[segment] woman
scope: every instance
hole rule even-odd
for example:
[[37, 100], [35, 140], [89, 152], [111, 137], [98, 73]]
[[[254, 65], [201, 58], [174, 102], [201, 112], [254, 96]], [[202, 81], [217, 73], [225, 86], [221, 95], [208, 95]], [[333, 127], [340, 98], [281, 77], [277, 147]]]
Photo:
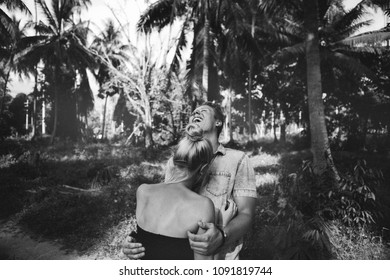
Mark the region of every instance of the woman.
[[173, 170], [171, 177], [165, 183], [155, 184], [144, 184], [139, 187], [137, 191], [137, 205], [136, 209], [137, 227], [137, 233], [136, 238], [138, 242], [142, 243], [146, 250], [145, 259], [212, 259], [212, 256], [205, 256], [195, 253], [191, 250], [187, 236], [187, 231], [194, 233], [203, 233], [203, 231], [198, 225], [198, 221], [209, 222], [214, 222], [214, 205], [210, 199], [199, 195], [191, 190], [196, 186], [204, 179], [202, 175], [206, 173], [207, 167], [213, 156], [213, 150], [211, 144], [207, 139], [203, 138], [203, 132], [201, 128], [195, 124], [189, 124], [186, 129], [184, 138], [180, 141], [177, 147], [172, 160], [169, 161], [170, 166]]

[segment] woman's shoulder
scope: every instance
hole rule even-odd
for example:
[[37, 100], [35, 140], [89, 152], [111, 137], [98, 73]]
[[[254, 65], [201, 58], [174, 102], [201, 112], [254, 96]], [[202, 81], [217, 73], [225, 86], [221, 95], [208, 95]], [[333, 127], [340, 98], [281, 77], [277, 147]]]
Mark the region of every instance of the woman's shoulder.
[[204, 196], [198, 195], [195, 200], [192, 201], [192, 207], [195, 214], [196, 212], [200, 219], [204, 220], [212, 221], [214, 218], [214, 205], [212, 201], [208, 198]]
[[199, 203], [200, 203], [206, 208], [214, 208], [214, 205], [211, 199], [207, 197], [200, 195], [199, 196]]
[[147, 196], [159, 190], [159, 188], [158, 187], [162, 184], [141, 184], [138, 188], [136, 194], [137, 192], [137, 198], [141, 196]]
[[151, 185], [149, 184], [141, 184], [137, 189], [137, 193], [144, 193], [148, 191], [150, 189]]

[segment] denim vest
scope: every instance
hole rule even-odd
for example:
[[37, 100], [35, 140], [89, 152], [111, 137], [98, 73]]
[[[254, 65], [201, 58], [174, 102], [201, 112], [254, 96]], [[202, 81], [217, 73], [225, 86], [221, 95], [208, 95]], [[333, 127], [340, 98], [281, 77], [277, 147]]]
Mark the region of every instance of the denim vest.
[[[220, 145], [210, 166], [208, 171], [208, 175], [205, 180], [203, 185], [199, 189], [198, 193], [209, 198], [213, 201], [215, 208], [215, 214], [216, 220], [223, 204], [229, 196], [233, 198], [238, 197], [250, 197], [257, 198], [254, 171], [250, 164], [249, 159], [244, 152], [227, 148]], [[243, 240], [242, 238], [227, 248], [225, 259], [238, 259], [238, 255], [243, 245]], [[214, 224], [218, 224], [217, 219]]]

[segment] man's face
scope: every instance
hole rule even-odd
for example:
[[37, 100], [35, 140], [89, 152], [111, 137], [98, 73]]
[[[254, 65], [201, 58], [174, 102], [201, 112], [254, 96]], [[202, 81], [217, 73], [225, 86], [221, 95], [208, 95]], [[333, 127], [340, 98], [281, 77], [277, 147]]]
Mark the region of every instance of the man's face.
[[195, 123], [200, 126], [203, 130], [205, 132], [210, 132], [214, 130], [216, 126], [216, 121], [213, 108], [210, 108], [212, 107], [206, 105], [202, 105], [195, 109], [191, 115], [189, 121], [191, 123]]

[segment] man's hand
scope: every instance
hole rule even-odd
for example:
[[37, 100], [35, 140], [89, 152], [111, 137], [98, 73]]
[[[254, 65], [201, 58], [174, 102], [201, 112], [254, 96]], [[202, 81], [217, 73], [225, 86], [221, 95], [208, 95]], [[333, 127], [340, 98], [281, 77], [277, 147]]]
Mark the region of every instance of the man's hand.
[[189, 238], [190, 246], [194, 252], [202, 255], [206, 255], [206, 256], [215, 254], [218, 248], [222, 245], [223, 239], [221, 232], [217, 228], [213, 223], [198, 222], [199, 227], [206, 232], [199, 234], [194, 234], [188, 231], [187, 233]]
[[136, 241], [133, 237], [129, 236], [128, 236], [123, 243], [123, 248], [122, 250], [125, 255], [130, 259], [136, 260], [142, 258], [145, 254], [145, 248], [141, 246], [143, 245], [140, 243], [136, 243]]

